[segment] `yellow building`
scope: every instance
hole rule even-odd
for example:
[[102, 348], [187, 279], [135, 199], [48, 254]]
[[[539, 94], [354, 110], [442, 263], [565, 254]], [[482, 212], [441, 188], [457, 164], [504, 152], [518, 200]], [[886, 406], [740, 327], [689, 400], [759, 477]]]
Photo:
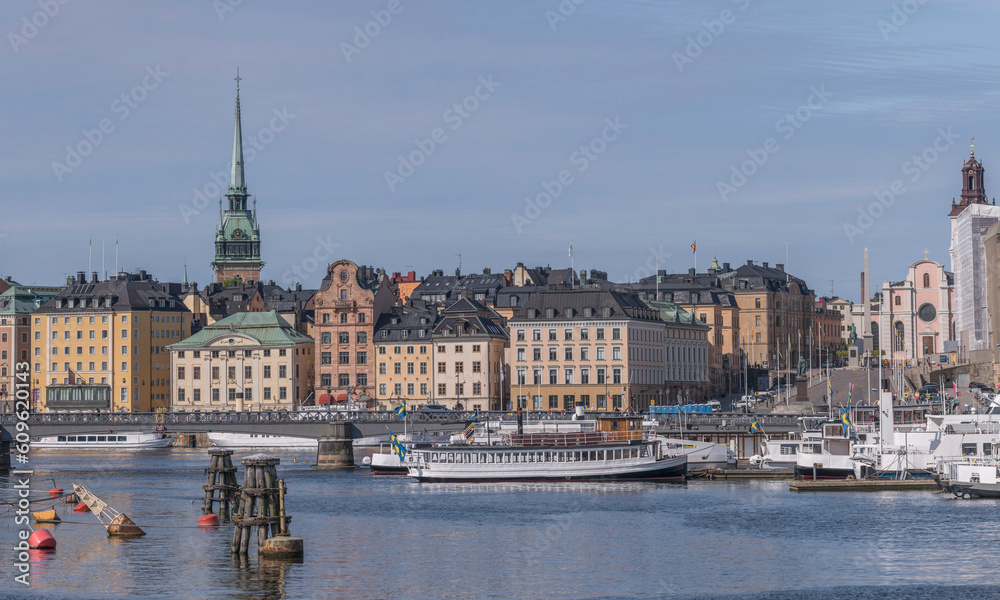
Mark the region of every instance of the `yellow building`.
[[210, 325], [192, 336], [169, 347], [173, 375], [171, 409], [176, 410], [197, 411], [294, 410], [312, 395], [314, 360], [314, 340], [297, 331], [274, 311], [238, 313]]
[[106, 281], [98, 281], [96, 272], [88, 282], [83, 273], [78, 273], [75, 282], [32, 314], [32, 385], [39, 391], [40, 407], [43, 411], [117, 411], [148, 412], [170, 406], [170, 359], [166, 347], [191, 335], [191, 313], [179, 298], [180, 284], [158, 283], [141, 270], [138, 274], [121, 273]]

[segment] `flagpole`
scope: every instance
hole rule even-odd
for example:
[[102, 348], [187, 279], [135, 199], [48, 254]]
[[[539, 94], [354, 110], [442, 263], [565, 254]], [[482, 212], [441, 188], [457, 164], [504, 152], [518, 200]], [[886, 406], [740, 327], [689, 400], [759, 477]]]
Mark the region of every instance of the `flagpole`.
[[573, 255], [573, 240], [571, 240], [569, 248], [569, 255], [571, 259], [571, 289], [575, 289], [575, 259]]

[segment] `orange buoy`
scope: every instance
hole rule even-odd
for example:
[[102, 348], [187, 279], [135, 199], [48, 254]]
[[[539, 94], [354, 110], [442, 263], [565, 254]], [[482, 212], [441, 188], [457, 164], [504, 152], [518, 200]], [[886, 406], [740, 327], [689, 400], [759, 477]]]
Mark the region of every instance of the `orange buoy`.
[[212, 527], [219, 526], [220, 522], [218, 516], [214, 514], [209, 514], [203, 516], [198, 519], [198, 525], [202, 527]]
[[64, 491], [63, 488], [53, 488], [49, 490], [49, 495], [52, 497], [56, 497], [62, 495]]
[[56, 540], [46, 529], [38, 529], [32, 533], [28, 540], [29, 546], [32, 549], [43, 549], [47, 550], [56, 548]]
[[85, 503], [81, 502], [75, 506], [73, 510], [77, 512], [89, 512], [90, 510], [88, 506]]

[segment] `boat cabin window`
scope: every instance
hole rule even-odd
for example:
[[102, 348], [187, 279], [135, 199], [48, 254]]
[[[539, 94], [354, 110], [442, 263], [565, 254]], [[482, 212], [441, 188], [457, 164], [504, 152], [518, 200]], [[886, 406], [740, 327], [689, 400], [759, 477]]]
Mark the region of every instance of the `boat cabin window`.
[[126, 437], [124, 436], [118, 436], [117, 441], [121, 442], [125, 442], [126, 441]]
[[86, 442], [95, 442], [97, 441], [97, 437], [95, 436], [87, 436]]
[[58, 436], [56, 441], [63, 442], [67, 441], [67, 440], [66, 436]]
[[802, 453], [813, 454], [822, 454], [821, 444], [803, 444], [801, 448]]
[[67, 440], [71, 442], [76, 442], [77, 440], [77, 436], [68, 436]]
[[780, 447], [780, 455], [797, 455], [797, 445], [793, 444], [781, 444]]
[[977, 448], [975, 443], [963, 443], [961, 448], [962, 456], [975, 456]]
[[438, 453], [431, 453], [431, 462], [438, 462]]
[[986, 456], [992, 456], [993, 451], [992, 448], [992, 443], [988, 442], [984, 442], [986, 443], [983, 443], [983, 455]]
[[100, 442], [105, 442], [107, 441], [107, 437], [105, 436], [97, 436], [97, 441]]

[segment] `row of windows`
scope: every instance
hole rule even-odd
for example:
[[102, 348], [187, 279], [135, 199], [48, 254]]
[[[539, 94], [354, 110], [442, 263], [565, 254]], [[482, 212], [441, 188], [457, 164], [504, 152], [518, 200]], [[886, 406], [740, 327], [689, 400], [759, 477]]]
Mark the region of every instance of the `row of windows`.
[[[321, 315], [321, 322], [324, 324], [330, 324], [332, 319], [331, 314], [332, 313], [326, 312]], [[339, 318], [339, 323], [344, 324], [348, 323], [348, 312], [341, 312]], [[358, 312], [356, 322], [359, 323], [366, 323], [366, 314], [363, 312]], [[347, 290], [341, 290], [341, 300], [347, 300], [346, 293]]]
[[[350, 352], [343, 351], [338, 353], [338, 364], [343, 365], [350, 365]], [[321, 352], [321, 364], [326, 365], [332, 364], [332, 352]], [[361, 365], [367, 364], [367, 352], [356, 352], [356, 364]]]
[[[249, 387], [239, 390], [236, 388], [227, 388], [227, 397], [229, 402], [235, 403], [240, 393], [244, 401], [250, 403], [253, 399], [253, 389]], [[202, 401], [202, 391], [199, 387], [192, 390], [191, 399], [191, 403], [198, 403]], [[277, 388], [277, 400], [288, 400], [288, 389], [283, 386]], [[262, 400], [267, 401], [273, 399], [271, 387], [262, 387]], [[183, 388], [178, 388], [177, 393], [177, 402], [186, 402], [187, 391]], [[220, 388], [211, 388], [211, 402], [220, 402]]]
[[[563, 341], [571, 341], [574, 339], [574, 328], [565, 328], [563, 331]], [[550, 341], [557, 341], [558, 337], [558, 330], [554, 328], [547, 329], [547, 339]], [[579, 328], [579, 339], [585, 341], [590, 339], [590, 332], [589, 328]], [[517, 329], [515, 334], [517, 341], [526, 341], [526, 329]], [[542, 329], [532, 329], [532, 341], [542, 341]], [[595, 336], [597, 340], [605, 340], [605, 328], [595, 328]], [[612, 328], [612, 340], [621, 340], [621, 333], [620, 328]]]
[[[454, 393], [455, 397], [462, 397], [466, 392], [466, 388], [464, 383], [457, 383], [453, 385]], [[448, 393], [448, 387], [446, 383], [442, 383], [437, 385], [437, 395], [440, 397], [446, 397]], [[472, 384], [471, 388], [473, 397], [482, 395], [482, 385], [479, 381]], [[394, 383], [392, 396], [403, 397], [403, 383]], [[378, 393], [380, 397], [388, 397], [388, 387], [386, 383], [379, 383]], [[413, 383], [406, 383], [406, 396], [413, 396], [417, 386]], [[428, 396], [428, 383], [419, 383], [419, 394], [422, 396]]]
[[[234, 350], [226, 350], [222, 351], [216, 350], [209, 351], [211, 358], [220, 358], [224, 352], [226, 358], [236, 358], [241, 355], [244, 358], [252, 358], [254, 350], [249, 349], [240, 351]], [[262, 349], [262, 356], [266, 358], [271, 356], [271, 349]], [[282, 348], [278, 350], [278, 356], [283, 357], [287, 356], [287, 349]], [[201, 358], [202, 351], [194, 350], [192, 353], [193, 358]], [[185, 358], [187, 351], [181, 350], [177, 352], [178, 358]], [[310, 348], [304, 346], [301, 350], [302, 355], [306, 355], [310, 353]], [[295, 354], [299, 356], [300, 348], [295, 348]]]
[[[617, 384], [622, 383], [622, 369], [617, 367], [612, 369], [611, 382], [607, 378], [607, 369], [599, 366], [596, 370], [596, 384], [604, 384], [608, 383]], [[564, 367], [562, 384], [575, 384], [575, 375], [576, 369], [572, 367]], [[535, 367], [532, 371], [532, 380], [530, 385], [540, 385], [544, 383], [542, 379], [544, 369]], [[580, 370], [580, 383], [584, 385], [591, 385], [591, 369], [583, 366]], [[515, 381], [517, 385], [528, 385], [526, 368], [517, 368]], [[548, 385], [559, 385], [559, 368], [548, 368]]]
[[[201, 379], [202, 370], [200, 366], [192, 366], [190, 371], [192, 379], [197, 380]], [[232, 381], [237, 379], [237, 366], [228, 366], [227, 371], [227, 378]], [[268, 379], [272, 377], [272, 365], [262, 365], [262, 375], [264, 379]], [[177, 366], [177, 380], [184, 380], [188, 372], [186, 366]], [[243, 379], [253, 379], [253, 367], [248, 365], [243, 367]], [[288, 369], [287, 365], [278, 365], [278, 378], [288, 378]], [[212, 379], [217, 381], [220, 377], [220, 366], [212, 366], [211, 371]], [[295, 376], [299, 377], [299, 365], [295, 365]]]
[[[565, 346], [563, 353], [563, 360], [568, 361], [574, 361], [574, 346]], [[516, 348], [516, 362], [527, 362], [526, 355], [527, 349], [523, 347]], [[581, 361], [590, 361], [590, 346], [582, 346], [579, 353]], [[548, 361], [558, 361], [558, 347], [550, 346], [548, 349]], [[542, 362], [542, 347], [534, 347], [532, 350], [533, 362]], [[596, 346], [596, 360], [606, 360], [606, 346]], [[622, 360], [622, 354], [620, 346], [612, 346], [612, 360]]]
[[[338, 332], [338, 344], [350, 344], [350, 332]], [[328, 345], [332, 343], [332, 332], [321, 332], [321, 344]], [[360, 345], [367, 344], [367, 332], [356, 332], [356, 343]]]
[[[547, 405], [543, 405], [543, 396], [539, 395], [532, 395], [530, 398], [530, 409], [535, 410], [556, 409], [560, 408], [558, 395], [548, 395], [547, 400]], [[571, 410], [575, 408], [576, 400], [576, 395], [564, 395], [562, 409]], [[595, 408], [599, 410], [607, 408], [607, 395], [595, 395]], [[611, 409], [620, 409], [622, 406], [622, 399], [621, 395], [611, 395]], [[591, 395], [580, 395], [580, 400], [586, 410], [591, 408]], [[521, 407], [528, 408], [529, 396], [528, 395], [518, 396], [517, 401]]]
[[[320, 377], [320, 386], [323, 388], [328, 388], [332, 387], [332, 374], [328, 373], [323, 373]], [[338, 387], [350, 387], [350, 374], [346, 373], [340, 373], [338, 376]], [[368, 385], [367, 377], [367, 373], [358, 373], [356, 376], [356, 386], [363, 387]]]
[[[482, 365], [481, 361], [471, 361], [471, 373], [482, 373]], [[393, 375], [402, 375], [403, 362], [393, 362]], [[437, 373], [443, 374], [447, 373], [447, 362], [437, 362]], [[456, 362], [454, 365], [454, 373], [459, 374], [465, 372], [464, 367], [464, 362]], [[406, 374], [415, 374], [416, 363], [412, 362], [406, 362]], [[428, 374], [428, 367], [427, 362], [419, 362], [419, 374], [424, 375]], [[387, 362], [379, 362], [378, 371], [380, 375], [387, 375]]]
[[[160, 323], [183, 323], [184, 319], [183, 315], [169, 316], [151, 315], [151, 322]], [[75, 317], [75, 324], [79, 325], [84, 324], [82, 315]], [[120, 322], [124, 324], [129, 322], [128, 315], [120, 315]], [[86, 324], [96, 324], [96, 316], [89, 316]], [[108, 324], [108, 315], [101, 315], [100, 324]], [[53, 325], [59, 325], [59, 317], [51, 317], [50, 323]], [[70, 325], [72, 317], [63, 317], [63, 324]], [[138, 315], [132, 315], [132, 323], [139, 323], [140, 320]], [[37, 316], [34, 320], [34, 325], [38, 326], [41, 325], [41, 318]]]

